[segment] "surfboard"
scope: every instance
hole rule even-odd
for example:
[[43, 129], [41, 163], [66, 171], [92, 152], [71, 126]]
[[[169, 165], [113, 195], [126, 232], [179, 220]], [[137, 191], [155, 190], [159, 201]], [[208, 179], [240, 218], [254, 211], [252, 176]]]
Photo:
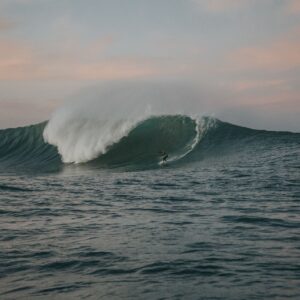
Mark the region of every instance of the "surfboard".
[[160, 166], [166, 166], [167, 165], [167, 161], [163, 161], [163, 160], [158, 163]]

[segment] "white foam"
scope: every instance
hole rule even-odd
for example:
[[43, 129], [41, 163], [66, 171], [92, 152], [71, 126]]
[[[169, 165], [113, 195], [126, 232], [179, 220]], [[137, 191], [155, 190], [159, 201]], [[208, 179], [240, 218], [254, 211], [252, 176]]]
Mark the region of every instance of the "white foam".
[[194, 149], [201, 140], [209, 128], [210, 128], [215, 125], [215, 123], [214, 119], [209, 119], [201, 117], [191, 117], [195, 122], [195, 129], [196, 133], [194, 138], [189, 145], [185, 148], [186, 150], [184, 153], [170, 157], [167, 162], [172, 162], [177, 161], [181, 159], [193, 151]]
[[[73, 108], [67, 106], [58, 110], [49, 121], [43, 133], [44, 140], [49, 143], [57, 147], [64, 163], [81, 163], [89, 161], [96, 158], [100, 155], [105, 153], [109, 146], [117, 142], [129, 133], [143, 117], [133, 117], [126, 119], [128, 120], [117, 119], [107, 116], [107, 120], [102, 117], [98, 117], [94, 110], [92, 114], [89, 110]], [[91, 109], [97, 110], [97, 106]]]

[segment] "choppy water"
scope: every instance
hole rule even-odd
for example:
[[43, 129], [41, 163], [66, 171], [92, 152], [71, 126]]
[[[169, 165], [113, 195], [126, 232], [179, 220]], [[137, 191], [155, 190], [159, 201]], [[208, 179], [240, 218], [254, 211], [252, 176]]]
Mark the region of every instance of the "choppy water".
[[[201, 122], [201, 134], [196, 129], [192, 119], [178, 117], [149, 121], [112, 146], [107, 153], [89, 163], [76, 165], [63, 164], [55, 148], [43, 142], [42, 135], [45, 124], [24, 128], [0, 131], [0, 299], [300, 299], [300, 134], [260, 131], [252, 130], [217, 121], [210, 126], [204, 126], [209, 120]], [[175, 160], [162, 168], [157, 165], [159, 158], [156, 152], [161, 145]]]

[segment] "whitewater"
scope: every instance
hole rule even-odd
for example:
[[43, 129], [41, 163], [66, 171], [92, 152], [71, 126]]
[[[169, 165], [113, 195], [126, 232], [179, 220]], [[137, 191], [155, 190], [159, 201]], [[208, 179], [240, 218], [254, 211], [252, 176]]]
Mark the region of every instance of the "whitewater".
[[[300, 133], [250, 129], [209, 116], [202, 116], [201, 110], [191, 114], [180, 112], [168, 113], [145, 103], [132, 105], [115, 103], [109, 108], [85, 100], [71, 105], [67, 104], [57, 110], [47, 121], [34, 125], [0, 130], [0, 298], [6, 300], [15, 299], [229, 299], [300, 299], [300, 241], [299, 237], [300, 223]], [[160, 167], [162, 149], [169, 154], [168, 163]]]

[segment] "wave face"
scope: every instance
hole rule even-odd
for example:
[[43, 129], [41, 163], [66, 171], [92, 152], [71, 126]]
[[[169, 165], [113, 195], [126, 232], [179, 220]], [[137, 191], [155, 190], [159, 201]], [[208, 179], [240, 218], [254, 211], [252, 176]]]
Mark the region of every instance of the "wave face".
[[295, 133], [255, 130], [226, 123], [210, 117], [194, 118], [184, 115], [164, 115], [148, 117], [142, 120], [120, 121], [111, 122], [83, 120], [57, 123], [52, 121], [20, 128], [0, 130], [0, 166], [2, 170], [18, 168], [48, 171], [56, 171], [73, 163], [90, 167], [109, 168], [115, 168], [122, 167], [136, 169], [158, 168], [161, 159], [159, 151], [165, 151], [169, 154], [167, 166], [176, 165], [209, 159], [221, 159], [225, 156], [252, 155], [261, 151], [265, 153], [271, 149], [283, 149], [290, 146], [298, 147], [300, 143], [300, 134]]
[[24, 127], [0, 130], [0, 166], [1, 170], [6, 171], [17, 168], [18, 169], [32, 169], [57, 170], [61, 165], [61, 159], [55, 147], [45, 142], [43, 138], [43, 132], [47, 122]]
[[158, 116], [149, 118], [137, 124], [130, 132], [127, 136], [110, 146], [107, 152], [96, 159], [91, 163], [113, 166], [125, 166], [130, 165], [154, 167], [161, 161], [160, 152], [164, 151], [169, 154], [168, 161], [170, 163], [176, 162], [192, 152], [195, 147], [201, 138], [202, 132], [198, 121], [187, 116], [176, 115], [174, 116]]

